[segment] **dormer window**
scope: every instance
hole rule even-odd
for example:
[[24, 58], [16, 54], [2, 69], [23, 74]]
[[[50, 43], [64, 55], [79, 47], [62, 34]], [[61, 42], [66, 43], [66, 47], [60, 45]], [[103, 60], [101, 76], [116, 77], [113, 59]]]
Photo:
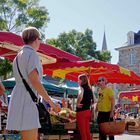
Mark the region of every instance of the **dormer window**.
[[127, 33], [127, 39], [128, 45], [134, 45], [134, 32], [131, 31]]

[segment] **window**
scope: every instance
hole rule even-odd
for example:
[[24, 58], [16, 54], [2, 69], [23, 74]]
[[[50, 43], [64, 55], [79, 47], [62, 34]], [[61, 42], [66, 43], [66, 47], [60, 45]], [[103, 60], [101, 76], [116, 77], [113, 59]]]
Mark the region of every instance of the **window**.
[[134, 32], [130, 31], [129, 33], [128, 31], [127, 37], [128, 45], [133, 45], [134, 43]]
[[130, 53], [129, 56], [129, 65], [134, 65], [135, 63], [135, 57], [134, 53]]

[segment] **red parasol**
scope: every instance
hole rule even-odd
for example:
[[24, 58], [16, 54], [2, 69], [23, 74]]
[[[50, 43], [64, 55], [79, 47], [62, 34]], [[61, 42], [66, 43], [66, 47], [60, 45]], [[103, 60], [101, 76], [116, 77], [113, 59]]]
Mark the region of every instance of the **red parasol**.
[[[10, 32], [0, 32], [0, 56], [4, 57], [10, 60], [13, 60], [15, 57], [17, 53], [21, 48], [23, 45], [22, 39], [21, 36], [15, 34]], [[48, 44], [45, 44], [41, 43], [39, 48], [38, 53], [42, 62], [42, 64], [50, 63], [54, 63], [59, 61], [63, 62], [64, 61], [79, 61], [80, 59], [80, 58], [74, 55], [59, 49]]]
[[134, 89], [136, 90], [125, 91], [121, 91], [118, 96], [119, 96], [119, 99], [123, 100], [127, 100], [125, 101], [129, 100], [135, 102], [140, 102], [140, 90]]
[[114, 64], [112, 64], [105, 62], [97, 60], [91, 60], [87, 61], [83, 61], [67, 62], [60, 62], [52, 64], [49, 64], [43, 65], [44, 73], [49, 75], [54, 76], [71, 80], [76, 81], [77, 81], [79, 75], [83, 73], [86, 73], [90, 80], [90, 83], [93, 84], [97, 82], [98, 77], [103, 76], [105, 76], [108, 80], [108, 82], [113, 83], [127, 83], [136, 84], [140, 84], [140, 76], [135, 73], [134, 72], [119, 66], [120, 65]]

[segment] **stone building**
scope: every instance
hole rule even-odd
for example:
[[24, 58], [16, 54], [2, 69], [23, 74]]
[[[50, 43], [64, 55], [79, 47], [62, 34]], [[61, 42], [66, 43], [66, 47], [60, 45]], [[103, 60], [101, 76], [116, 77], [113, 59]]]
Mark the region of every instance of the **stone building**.
[[[129, 31], [127, 34], [127, 42], [120, 47], [115, 49], [115, 50], [119, 51], [119, 57], [118, 64], [123, 67], [133, 71], [140, 75], [140, 31], [139, 31], [136, 33], [132, 31]], [[119, 84], [118, 91], [126, 90], [130, 90], [131, 88], [135, 88], [140, 89], [140, 86], [137, 86], [133, 84], [121, 84], [120, 86]]]

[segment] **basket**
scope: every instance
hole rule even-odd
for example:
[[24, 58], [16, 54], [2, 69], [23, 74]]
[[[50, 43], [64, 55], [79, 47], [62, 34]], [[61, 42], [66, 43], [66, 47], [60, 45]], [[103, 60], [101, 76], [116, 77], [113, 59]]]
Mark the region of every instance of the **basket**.
[[100, 130], [104, 135], [109, 135], [110, 136], [123, 134], [125, 130], [125, 121], [114, 121], [112, 122], [107, 122], [101, 123], [99, 124]]

